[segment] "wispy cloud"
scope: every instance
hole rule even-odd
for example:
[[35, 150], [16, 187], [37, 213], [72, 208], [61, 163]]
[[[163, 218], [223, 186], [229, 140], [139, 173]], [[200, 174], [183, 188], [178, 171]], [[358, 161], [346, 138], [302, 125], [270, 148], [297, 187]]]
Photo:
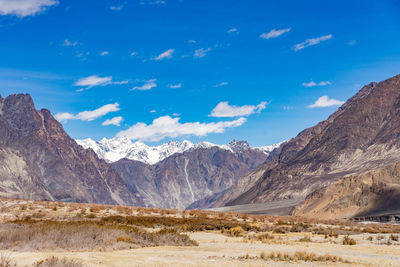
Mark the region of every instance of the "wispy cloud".
[[231, 105], [230, 106], [228, 102], [220, 102], [212, 111], [210, 115], [208, 116], [213, 117], [231, 117], [248, 116], [255, 113], [259, 113], [266, 108], [267, 102], [262, 102], [256, 106], [252, 105], [248, 105], [240, 106]]
[[98, 118], [103, 116], [111, 112], [115, 112], [120, 110], [118, 102], [113, 104], [108, 104], [101, 107], [97, 109], [90, 111], [84, 111], [80, 112], [76, 115], [68, 112], [60, 113], [55, 114], [55, 118], [59, 121], [62, 122], [66, 122], [69, 120], [91, 121]]
[[164, 59], [168, 59], [172, 58], [172, 54], [173, 54], [175, 50], [173, 49], [168, 49], [168, 50], [162, 53], [156, 57], [152, 59], [158, 61]]
[[188, 43], [194, 43], [192, 44], [196, 43], [196, 40], [188, 40]]
[[154, 110], [150, 110], [150, 113], [156, 113], [158, 111]]
[[168, 87], [172, 89], [177, 89], [182, 87], [182, 84], [180, 83], [178, 84], [169, 85]]
[[68, 39], [66, 39], [64, 40], [62, 45], [64, 46], [71, 47], [75, 47], [79, 44], [78, 43], [77, 41], [71, 41]]
[[138, 4], [143, 5], [155, 5], [166, 4], [166, 1], [162, 0], [150, 0], [144, 1], [144, 0], [142, 1]]
[[286, 28], [284, 29], [278, 29], [280, 30], [273, 29], [271, 30], [267, 33], [262, 33], [260, 36], [260, 38], [265, 39], [270, 39], [278, 37], [284, 34], [285, 33], [289, 32], [292, 29], [290, 28]]
[[131, 89], [132, 90], [149, 90], [153, 88], [157, 87], [156, 79], [150, 79], [152, 80], [145, 81], [145, 83], [141, 86], [136, 86]]
[[173, 118], [169, 116], [163, 116], [156, 119], [154, 119], [152, 123], [148, 125], [145, 123], [137, 123], [126, 130], [122, 131], [117, 134], [117, 137], [127, 137], [134, 140], [138, 140], [156, 142], [168, 137], [172, 138], [176, 138], [180, 136], [205, 136], [211, 133], [223, 133], [228, 128], [237, 127], [242, 125], [246, 122], [246, 118], [241, 118], [231, 121], [226, 121], [207, 123], [193, 122], [181, 123], [179, 122], [180, 118], [178, 117]]
[[356, 41], [355, 40], [347, 42], [348, 45], [353, 46], [356, 44]]
[[206, 56], [206, 54], [212, 50], [212, 48], [206, 48], [208, 49], [203, 48], [199, 48], [201, 49], [198, 49], [194, 51], [194, 55], [192, 55], [196, 58], [202, 58]]
[[328, 107], [333, 106], [339, 106], [345, 103], [346, 102], [334, 99], [329, 99], [329, 97], [327, 96], [321, 96], [321, 97], [317, 99], [315, 103], [308, 106], [310, 108]]
[[327, 35], [315, 38], [308, 39], [305, 41], [301, 43], [294, 45], [294, 50], [297, 51], [301, 50], [307, 47], [316, 45], [324, 41], [328, 40], [332, 38], [332, 34], [328, 34], [330, 35]]
[[311, 82], [306, 83], [308, 82], [304, 82], [301, 84], [305, 87], [323, 86], [331, 85], [332, 83], [329, 81], [322, 81], [317, 83], [313, 81], [309, 81]]
[[118, 126], [118, 128], [123, 120], [124, 119], [120, 116], [116, 116], [118, 117], [113, 117], [112, 119], [108, 119], [103, 122], [102, 125], [103, 126], [107, 126], [111, 125]]
[[239, 32], [237, 28], [233, 28], [231, 29], [230, 29], [226, 32], [229, 34], [239, 34]]
[[292, 110], [293, 110], [293, 106], [284, 106], [283, 109], [287, 111]]
[[228, 82], [222, 82], [213, 86], [216, 87], [220, 87], [225, 86], [229, 84]]
[[83, 78], [79, 79], [78, 81], [74, 83], [74, 86], [78, 87], [85, 87], [85, 89], [81, 88], [76, 91], [82, 91], [86, 89], [89, 89], [96, 86], [104, 86], [113, 84], [118, 85], [126, 84], [130, 82], [128, 80], [120, 81], [113, 81], [113, 79], [111, 76], [105, 77], [101, 77], [97, 75], [93, 75]]
[[112, 81], [112, 77], [101, 77], [97, 75], [93, 75], [83, 78], [80, 79], [76, 82], [75, 82], [74, 86], [83, 86], [91, 88], [91, 87], [98, 86], [104, 86], [110, 84]]
[[132, 52], [131, 51], [130, 56], [136, 56], [137, 54], [137, 52]]
[[100, 57], [101, 56], [109, 55], [109, 52], [108, 51], [104, 51], [100, 53]]
[[21, 18], [38, 14], [43, 12], [49, 7], [54, 6], [60, 3], [56, 0], [0, 0], [0, 15], [9, 15], [16, 16]]
[[110, 9], [114, 11], [119, 11], [123, 9], [125, 5], [125, 3], [120, 5], [114, 6], [110, 6]]

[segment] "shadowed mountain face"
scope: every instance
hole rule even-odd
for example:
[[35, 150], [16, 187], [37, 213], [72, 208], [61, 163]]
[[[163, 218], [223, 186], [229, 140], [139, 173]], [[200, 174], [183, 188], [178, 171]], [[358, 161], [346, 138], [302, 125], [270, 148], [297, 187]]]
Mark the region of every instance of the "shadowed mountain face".
[[[175, 208], [184, 209], [192, 203], [198, 200], [220, 192], [232, 186], [241, 177], [253, 170], [265, 161], [267, 157], [265, 153], [257, 149], [250, 148], [246, 142], [240, 142], [236, 141], [234, 153], [230, 151], [216, 147], [204, 148], [200, 148], [182, 153], [175, 154], [154, 165], [150, 165], [137, 161], [123, 159], [112, 164], [114, 168], [128, 185], [132, 188], [138, 191], [145, 201], [146, 205], [151, 206], [167, 208]], [[200, 204], [197, 208], [203, 208]]]
[[130, 191], [123, 181], [112, 167], [102, 160], [91, 150], [85, 150], [66, 134], [61, 124], [54, 119], [48, 110], [44, 109], [39, 111], [35, 109], [32, 99], [29, 95], [9, 95], [5, 99], [0, 97], [0, 196], [5, 197], [83, 202], [90, 202], [116, 204], [143, 205], [142, 200], [136, 196], [135, 192]]
[[374, 170], [393, 164], [400, 161], [400, 76], [396, 76], [385, 81], [378, 83], [372, 83], [364, 87], [326, 120], [311, 128], [305, 130], [281, 147], [281, 151], [275, 155], [269, 163], [260, 167], [254, 172], [243, 178], [215, 202], [214, 206], [233, 205], [253, 203], [263, 203], [278, 200], [304, 198], [316, 190], [326, 187], [347, 175], [357, 175], [367, 171]]

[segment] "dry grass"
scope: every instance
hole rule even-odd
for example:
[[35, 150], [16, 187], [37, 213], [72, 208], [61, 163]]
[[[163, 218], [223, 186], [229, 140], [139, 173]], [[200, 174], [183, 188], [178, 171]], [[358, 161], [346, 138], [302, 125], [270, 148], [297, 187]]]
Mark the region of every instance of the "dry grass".
[[15, 267], [17, 266], [16, 263], [13, 262], [9, 254], [1, 254], [0, 257], [0, 267]]
[[278, 252], [271, 252], [268, 254], [264, 252], [260, 253], [260, 258], [264, 260], [283, 261], [293, 261], [318, 262], [322, 262], [343, 263], [348, 263], [348, 261], [346, 261], [342, 258], [337, 256], [327, 254], [323, 255], [318, 255], [314, 253], [311, 253], [303, 251], [298, 251], [293, 254]]
[[140, 247], [159, 246], [192, 246], [197, 244], [186, 235], [181, 234], [174, 230], [163, 230], [151, 233], [137, 227], [114, 224], [103, 224], [96, 222], [83, 221], [73, 222], [39, 221], [25, 220], [0, 225], [0, 249], [8, 249], [20, 251], [59, 250], [102, 250], [125, 249]]
[[53, 256], [54, 257], [47, 258], [47, 259], [36, 262], [33, 265], [33, 267], [84, 267], [85, 265], [79, 261], [77, 260], [69, 259], [65, 258], [61, 259], [58, 258]]

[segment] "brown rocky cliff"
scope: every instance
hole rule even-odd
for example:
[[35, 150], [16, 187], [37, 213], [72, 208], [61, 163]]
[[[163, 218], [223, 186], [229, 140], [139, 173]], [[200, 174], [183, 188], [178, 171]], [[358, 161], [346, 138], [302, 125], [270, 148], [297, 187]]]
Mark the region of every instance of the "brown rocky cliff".
[[262, 203], [275, 200], [298, 198], [304, 198], [314, 191], [324, 187], [349, 174], [355, 174], [389, 165], [400, 161], [399, 137], [400, 133], [400, 75], [378, 83], [372, 83], [364, 87], [326, 120], [302, 132], [297, 136], [282, 146], [280, 153], [272, 159], [271, 163], [264, 166], [264, 171], [258, 180], [247, 190], [238, 195], [234, 192], [237, 188], [228, 191], [225, 195], [229, 194], [233, 196], [225, 199], [221, 205], [232, 205], [254, 203]]
[[85, 150], [66, 134], [60, 123], [53, 118], [49, 111], [44, 109], [37, 111], [34, 106], [32, 98], [28, 95], [9, 95], [6, 99], [0, 98], [0, 167], [0, 195], [10, 197], [16, 197], [83, 202], [92, 202], [114, 204], [123, 204], [138, 205], [142, 203], [127, 187], [123, 181], [111, 166], [102, 160], [91, 150]]

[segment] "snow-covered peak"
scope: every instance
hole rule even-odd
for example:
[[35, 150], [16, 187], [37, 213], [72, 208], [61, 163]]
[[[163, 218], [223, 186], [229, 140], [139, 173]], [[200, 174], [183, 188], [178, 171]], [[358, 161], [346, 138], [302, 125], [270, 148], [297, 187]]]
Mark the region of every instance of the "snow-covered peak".
[[[108, 139], [104, 138], [97, 142], [90, 138], [81, 140], [76, 140], [78, 144], [85, 148], [90, 148], [101, 158], [102, 158], [108, 162], [115, 162], [121, 159], [126, 158], [143, 162], [152, 165], [176, 153], [182, 153], [186, 151], [202, 148], [218, 147], [222, 149], [228, 150], [234, 153], [238, 153], [246, 149], [251, 149], [247, 142], [234, 140], [228, 145], [219, 145], [204, 141], [194, 145], [192, 142], [185, 140], [181, 142], [177, 141], [170, 141], [167, 143], [162, 144], [158, 146], [149, 146], [140, 141], [133, 142], [127, 138], [123, 137], [121, 138], [112, 138]], [[274, 148], [279, 147], [278, 143], [277, 145], [268, 146], [256, 148], [267, 154], [269, 154]]]
[[275, 144], [267, 146], [258, 147], [254, 147], [254, 148], [262, 151], [267, 154], [270, 154], [274, 149], [278, 148], [287, 141], [285, 141]]

